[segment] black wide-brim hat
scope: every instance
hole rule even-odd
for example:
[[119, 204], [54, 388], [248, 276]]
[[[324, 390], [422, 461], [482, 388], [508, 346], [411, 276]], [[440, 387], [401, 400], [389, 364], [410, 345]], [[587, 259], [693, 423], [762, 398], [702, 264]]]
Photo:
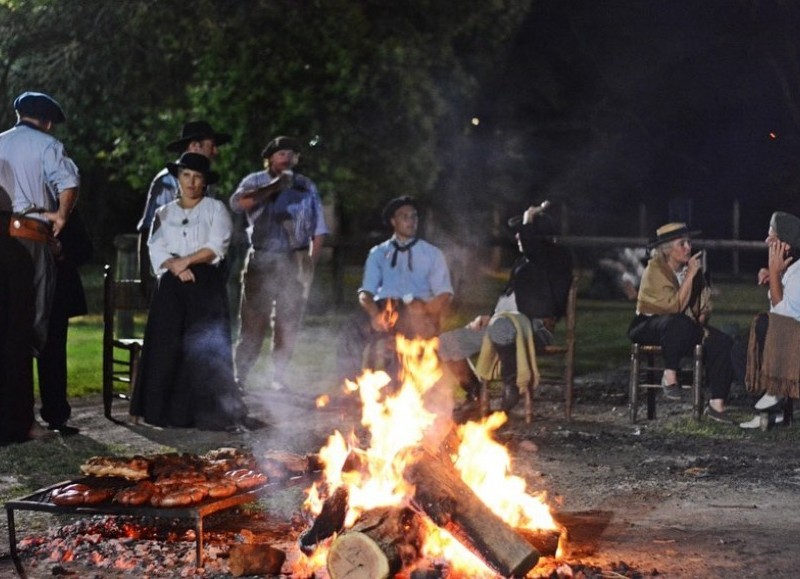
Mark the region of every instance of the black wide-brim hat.
[[219, 146], [230, 142], [232, 138], [230, 134], [215, 131], [209, 123], [205, 121], [192, 121], [184, 124], [182, 130], [180, 138], [167, 144], [166, 149], [168, 151], [182, 153], [191, 142], [207, 139], [213, 139], [218, 147]]
[[14, 110], [18, 112], [21, 116], [25, 116], [45, 121], [49, 121], [55, 124], [63, 123], [66, 119], [64, 112], [58, 102], [47, 94], [27, 91], [16, 97], [13, 103]]
[[169, 173], [178, 178], [178, 173], [181, 168], [192, 170], [201, 173], [205, 176], [206, 185], [211, 185], [217, 182], [219, 178], [218, 174], [210, 169], [210, 162], [208, 158], [201, 154], [197, 153], [185, 152], [177, 162], [167, 162], [167, 168]]
[[684, 223], [678, 222], [672, 222], [659, 227], [656, 231], [656, 237], [648, 243], [648, 248], [652, 249], [660, 245], [680, 238], [687, 237], [691, 238], [695, 237], [702, 232], [698, 230], [689, 230], [688, 226]]

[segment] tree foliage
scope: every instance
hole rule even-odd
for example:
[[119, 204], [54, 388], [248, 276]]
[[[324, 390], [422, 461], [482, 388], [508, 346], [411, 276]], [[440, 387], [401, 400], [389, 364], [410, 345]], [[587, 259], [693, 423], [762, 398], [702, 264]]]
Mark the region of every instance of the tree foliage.
[[[116, 233], [132, 231], [139, 216], [150, 179], [169, 158], [163, 145], [177, 137], [183, 122], [204, 117], [218, 129], [233, 134], [233, 142], [223, 147], [217, 164], [224, 193], [229, 193], [245, 174], [261, 167], [260, 150], [270, 137], [290, 133], [306, 144], [301, 167], [318, 182], [323, 195], [335, 195], [345, 216], [358, 223], [358, 215], [371, 215], [390, 196], [409, 193], [426, 198], [435, 206], [443, 172], [449, 171], [467, 129], [481, 79], [492, 72], [529, 8], [530, 0], [464, 0], [460, 2], [413, 0], [400, 3], [383, 0], [198, 0], [189, 4], [180, 0], [0, 0], [0, 102], [9, 103], [22, 90], [43, 90], [55, 96], [67, 110], [68, 124], [58, 133], [81, 168], [83, 178], [81, 208], [93, 225], [95, 236], [107, 242]], [[0, 118], [7, 127], [14, 119], [10, 106], [0, 110]]]

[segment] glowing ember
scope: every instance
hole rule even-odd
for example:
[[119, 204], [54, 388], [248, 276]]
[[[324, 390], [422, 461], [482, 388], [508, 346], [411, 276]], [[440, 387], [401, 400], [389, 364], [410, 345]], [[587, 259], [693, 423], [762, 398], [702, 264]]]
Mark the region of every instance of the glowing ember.
[[[347, 382], [346, 388], [359, 394], [362, 404], [362, 425], [369, 431], [369, 440], [364, 444], [352, 433], [348, 438], [336, 430], [319, 453], [324, 467], [324, 481], [309, 488], [304, 510], [315, 516], [320, 513], [325, 498], [342, 485], [346, 488], [349, 497], [345, 529], [350, 527], [363, 512], [380, 507], [408, 506], [415, 490], [405, 481], [404, 473], [411, 463], [414, 450], [422, 448], [441, 449], [446, 437], [454, 438], [453, 451], [450, 457], [461, 478], [482, 502], [513, 529], [552, 530], [558, 529], [542, 496], [527, 494], [525, 480], [511, 474], [511, 459], [506, 449], [492, 438], [493, 433], [507, 421], [504, 413], [496, 413], [479, 422], [469, 422], [455, 429], [448, 413], [452, 405], [442, 404], [442, 376], [437, 354], [438, 340], [408, 340], [399, 335], [396, 346], [403, 368], [399, 388], [395, 388], [386, 373], [366, 371], [355, 383]], [[473, 577], [493, 575], [481, 559], [429, 519], [425, 518], [423, 553], [429, 560], [445, 560], [452, 571]], [[324, 567], [328, 550], [323, 544], [308, 558], [299, 563], [293, 571], [302, 575]]]

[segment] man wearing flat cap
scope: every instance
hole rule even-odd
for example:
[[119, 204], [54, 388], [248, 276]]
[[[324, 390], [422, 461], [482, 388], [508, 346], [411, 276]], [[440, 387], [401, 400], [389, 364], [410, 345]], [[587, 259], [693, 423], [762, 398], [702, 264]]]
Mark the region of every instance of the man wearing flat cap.
[[240, 334], [235, 356], [237, 375], [240, 384], [244, 385], [260, 353], [267, 331], [271, 326], [272, 379], [267, 383], [274, 389], [283, 389], [286, 384], [286, 373], [298, 336], [313, 277], [314, 267], [320, 256], [324, 237], [329, 231], [324, 218], [322, 203], [315, 183], [309, 178], [293, 171], [299, 160], [300, 147], [298, 141], [285, 135], [271, 140], [262, 151], [264, 170], [249, 174], [240, 183], [230, 199], [230, 206], [235, 214], [246, 214], [250, 247], [242, 279], [243, 286], [240, 310]]
[[56, 267], [50, 245], [65, 227], [78, 197], [79, 175], [77, 166], [66, 154], [63, 144], [50, 134], [54, 126], [66, 120], [61, 105], [50, 96], [40, 92], [26, 92], [18, 95], [13, 104], [18, 120], [14, 127], [0, 134], [0, 233], [5, 250], [0, 251], [0, 268], [3, 272], [0, 294], [3, 310], [9, 313], [2, 316], [0, 331], [0, 404], [3, 414], [0, 424], [0, 439], [7, 441], [22, 441], [42, 436], [45, 432], [32, 416], [34, 406], [31, 355], [40, 355], [46, 343], [49, 318], [55, 291]]
[[[342, 383], [346, 379], [355, 380], [361, 372], [363, 353], [368, 344], [388, 333], [399, 333], [409, 338], [429, 339], [439, 334], [442, 317], [452, 301], [453, 292], [448, 265], [441, 250], [432, 244], [418, 237], [418, 204], [412, 196], [402, 196], [389, 201], [382, 212], [384, 224], [392, 229], [393, 235], [387, 240], [371, 249], [366, 260], [362, 282], [358, 292], [360, 311], [346, 321], [340, 332], [337, 347], [338, 378]], [[396, 319], [390, 312], [398, 314]]]
[[[154, 279], [150, 264], [147, 243], [154, 215], [158, 208], [178, 198], [178, 180], [164, 167], [153, 179], [149, 189], [143, 214], [137, 226], [139, 234], [139, 264], [140, 278], [149, 294]], [[219, 153], [218, 147], [231, 141], [231, 135], [214, 130], [208, 122], [201, 120], [184, 123], [179, 138], [167, 144], [166, 150], [179, 156], [186, 152], [203, 154], [212, 163]], [[207, 187], [206, 197], [215, 197], [213, 187]]]

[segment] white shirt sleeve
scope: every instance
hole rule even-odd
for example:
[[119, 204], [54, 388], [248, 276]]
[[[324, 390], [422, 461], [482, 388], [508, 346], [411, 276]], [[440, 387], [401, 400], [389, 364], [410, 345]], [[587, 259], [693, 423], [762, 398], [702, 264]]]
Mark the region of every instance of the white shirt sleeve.
[[800, 267], [796, 267], [800, 264], [799, 262], [790, 266], [785, 272], [782, 278], [783, 290], [783, 297], [781, 301], [770, 309], [771, 312], [793, 318], [800, 321]]

